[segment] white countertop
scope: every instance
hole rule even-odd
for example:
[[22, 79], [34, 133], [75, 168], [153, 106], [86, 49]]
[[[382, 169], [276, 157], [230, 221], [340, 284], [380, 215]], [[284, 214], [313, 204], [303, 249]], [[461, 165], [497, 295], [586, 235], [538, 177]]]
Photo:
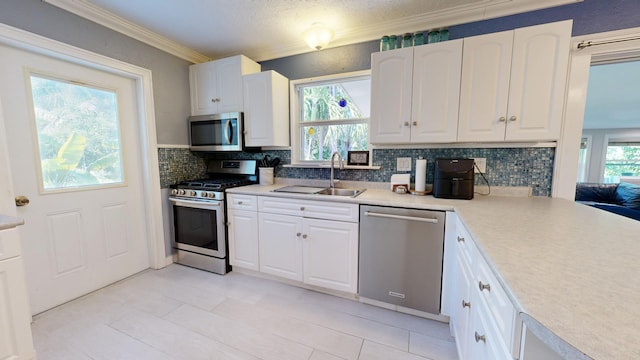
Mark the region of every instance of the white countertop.
[[476, 196], [472, 201], [436, 199], [431, 196], [398, 195], [386, 190], [368, 190], [355, 198], [275, 193], [270, 191], [285, 185], [277, 184], [268, 186], [254, 185], [230, 189], [230, 193], [235, 193], [418, 208], [456, 211], [511, 298], [528, 327], [545, 342], [568, 358], [619, 359], [640, 359], [640, 344], [637, 339], [640, 325], [640, 222], [567, 200], [542, 197], [526, 197]]
[[3, 230], [13, 228], [18, 226], [24, 224], [24, 220], [19, 218], [14, 217], [0, 214], [0, 230]]

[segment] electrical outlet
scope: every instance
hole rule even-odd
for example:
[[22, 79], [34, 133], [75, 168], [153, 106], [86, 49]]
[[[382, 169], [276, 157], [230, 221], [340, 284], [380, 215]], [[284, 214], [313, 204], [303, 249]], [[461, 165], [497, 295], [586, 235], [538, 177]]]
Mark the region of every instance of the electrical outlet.
[[397, 158], [397, 171], [411, 171], [412, 158], [408, 157], [404, 157], [406, 158]]
[[477, 173], [479, 172], [484, 173], [486, 172], [486, 158], [474, 158], [474, 161], [476, 166], [474, 166], [474, 172]]

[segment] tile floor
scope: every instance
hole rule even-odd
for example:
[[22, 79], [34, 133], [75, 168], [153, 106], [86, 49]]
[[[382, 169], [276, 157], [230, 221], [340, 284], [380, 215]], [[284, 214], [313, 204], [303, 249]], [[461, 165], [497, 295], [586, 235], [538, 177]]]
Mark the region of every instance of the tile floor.
[[387, 360], [457, 359], [454, 340], [449, 335], [448, 325], [276, 282], [234, 272], [222, 276], [178, 265], [172, 265], [157, 271], [150, 270], [34, 317], [32, 329], [39, 360], [62, 359], [186, 359], [193, 360], [202, 359], [329, 360], [342, 359]]

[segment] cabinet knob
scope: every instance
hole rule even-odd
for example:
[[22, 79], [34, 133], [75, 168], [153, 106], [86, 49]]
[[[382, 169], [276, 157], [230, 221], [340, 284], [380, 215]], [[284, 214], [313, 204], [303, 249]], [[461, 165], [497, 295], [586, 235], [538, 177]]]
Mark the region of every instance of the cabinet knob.
[[230, 221], [229, 223], [228, 221], [226, 224], [227, 227], [230, 227], [231, 225]]
[[243, 201], [238, 201], [238, 203], [237, 201], [238, 205], [242, 205], [243, 203]]
[[408, 122], [404, 122], [404, 126], [407, 127], [411, 126], [410, 125], [410, 123]]
[[483, 284], [482, 281], [479, 281], [479, 290], [481, 291], [485, 290], [490, 291], [490, 286], [487, 282], [487, 284]]
[[304, 211], [305, 209], [305, 207], [300, 207], [300, 211]]
[[413, 121], [412, 124], [413, 126], [417, 126], [417, 121]]
[[517, 117], [516, 116], [512, 116], [509, 118], [509, 122], [510, 121], [512, 122], [517, 120]]
[[466, 308], [469, 307], [469, 308], [471, 307], [471, 303], [470, 302], [466, 302], [463, 298], [462, 300], [462, 308]]
[[299, 231], [297, 234], [296, 232], [296, 237], [300, 237], [301, 235], [301, 234]]
[[506, 117], [502, 116], [504, 117], [500, 117], [499, 120], [498, 118], [499, 122], [506, 122]]
[[307, 234], [305, 234], [303, 235], [302, 236], [303, 239], [307, 239]]
[[465, 238], [463, 237], [457, 236], [457, 241], [460, 242], [464, 242], [465, 240]]
[[478, 344], [481, 341], [485, 343], [486, 343], [486, 336], [484, 335], [480, 335], [476, 330], [475, 335], [475, 340]]

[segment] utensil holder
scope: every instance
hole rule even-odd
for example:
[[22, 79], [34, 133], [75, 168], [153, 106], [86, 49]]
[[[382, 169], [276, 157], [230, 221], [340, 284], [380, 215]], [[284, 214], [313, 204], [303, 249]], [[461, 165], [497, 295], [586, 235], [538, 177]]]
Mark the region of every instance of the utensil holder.
[[270, 167], [260, 167], [259, 170], [259, 184], [262, 185], [272, 185], [274, 182], [274, 168]]

